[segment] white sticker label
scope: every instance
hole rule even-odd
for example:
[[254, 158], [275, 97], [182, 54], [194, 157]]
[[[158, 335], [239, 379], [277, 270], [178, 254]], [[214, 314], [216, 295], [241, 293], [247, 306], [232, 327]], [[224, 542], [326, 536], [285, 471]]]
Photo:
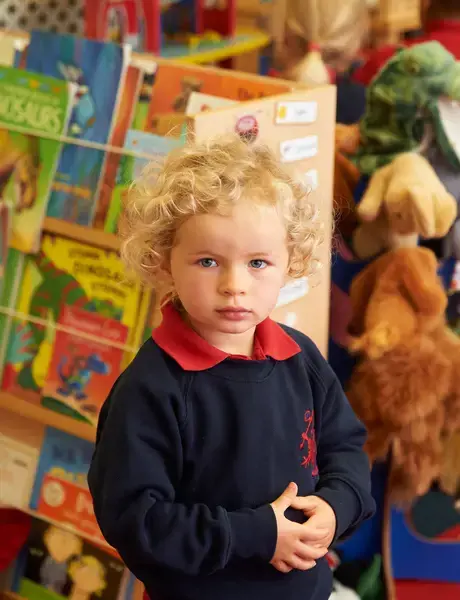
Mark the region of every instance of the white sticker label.
[[295, 279], [289, 282], [281, 289], [276, 306], [277, 308], [291, 303], [307, 295], [309, 288], [308, 277], [303, 277], [298, 279]]
[[288, 140], [281, 142], [280, 147], [281, 161], [286, 163], [289, 162], [293, 162], [308, 158], [314, 157], [318, 151], [318, 138], [317, 134], [312, 136], [309, 136], [292, 140]]
[[312, 169], [305, 173], [305, 181], [308, 187], [313, 191], [315, 191], [318, 187], [318, 172], [316, 169]]
[[307, 124], [315, 122], [317, 118], [318, 107], [316, 102], [306, 102], [294, 101], [292, 102], [282, 102], [277, 105], [276, 114], [276, 124]]

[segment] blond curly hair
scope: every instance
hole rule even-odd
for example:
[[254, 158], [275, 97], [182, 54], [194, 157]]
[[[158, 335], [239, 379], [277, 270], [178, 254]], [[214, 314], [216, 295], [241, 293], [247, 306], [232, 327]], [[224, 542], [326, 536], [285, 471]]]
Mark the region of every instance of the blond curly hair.
[[161, 165], [149, 165], [138, 181], [134, 182], [127, 198], [119, 229], [122, 240], [121, 255], [128, 268], [136, 273], [150, 287], [160, 289], [166, 295], [164, 277], [177, 230], [186, 219], [194, 215], [210, 213], [225, 215], [239, 202], [249, 202], [276, 207], [285, 223], [287, 235], [286, 241], [290, 259], [287, 275], [293, 278], [309, 275], [317, 266], [314, 256], [315, 250], [321, 239], [321, 226], [315, 206], [308, 199], [309, 191], [305, 183], [295, 181], [283, 168], [269, 149], [261, 145], [244, 143], [237, 134], [201, 142], [191, 141], [170, 153]]

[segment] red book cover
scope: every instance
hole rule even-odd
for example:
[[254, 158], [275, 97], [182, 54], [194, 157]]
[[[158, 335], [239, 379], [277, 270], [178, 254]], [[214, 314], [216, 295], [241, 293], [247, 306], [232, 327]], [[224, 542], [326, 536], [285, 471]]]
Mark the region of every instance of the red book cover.
[[[42, 404], [53, 410], [96, 425], [100, 409], [119, 374], [124, 353], [123, 348], [128, 338], [128, 328], [118, 321], [104, 317], [97, 313], [67, 305], [63, 307], [57, 326], [63, 329], [57, 328], [51, 362], [42, 392]], [[80, 332], [92, 337], [84, 337]]]
[[95, 517], [92, 499], [88, 488], [79, 485], [72, 481], [48, 473], [44, 476], [38, 504], [38, 513], [43, 516], [53, 521], [71, 526], [81, 533], [89, 536], [102, 545], [107, 552], [107, 544], [100, 530]]

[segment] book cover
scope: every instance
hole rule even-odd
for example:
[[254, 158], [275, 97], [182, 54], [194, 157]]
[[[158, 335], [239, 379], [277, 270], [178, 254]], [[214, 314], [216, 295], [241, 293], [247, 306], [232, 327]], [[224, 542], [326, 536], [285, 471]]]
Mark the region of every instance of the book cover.
[[209, 110], [215, 110], [221, 108], [230, 106], [235, 104], [236, 101], [197, 92], [191, 92], [186, 108], [185, 115], [190, 117], [198, 113]]
[[12, 225], [11, 220], [11, 207], [5, 202], [0, 200], [0, 298], [1, 296], [7, 263], [8, 252]]
[[9, 67], [14, 65], [15, 58], [16, 52], [15, 39], [13, 35], [8, 35], [3, 32], [0, 32], [0, 65]]
[[[2, 380], [4, 367], [8, 359], [8, 355], [12, 355], [15, 351], [14, 344], [10, 344], [11, 338], [10, 334], [13, 327], [13, 318], [10, 311], [15, 309], [22, 280], [25, 262], [25, 254], [9, 247], [7, 255], [3, 286], [0, 290], [0, 381]], [[20, 355], [23, 360], [30, 359], [32, 355], [26, 347], [24, 347], [24, 354]]]
[[[162, 121], [165, 115], [183, 115], [185, 122], [185, 113], [190, 96], [193, 92], [197, 92], [240, 102], [288, 92], [292, 89], [292, 84], [280, 80], [265, 78], [250, 78], [241, 73], [241, 76], [204, 68], [185, 65], [163, 63], [158, 66], [153, 86], [153, 92], [148, 114], [146, 129], [154, 133], [158, 133], [158, 121]], [[180, 120], [171, 119], [171, 125], [176, 126], [180, 125]]]
[[122, 209], [124, 197], [128, 190], [132, 182], [139, 178], [143, 170], [149, 162], [159, 161], [170, 152], [174, 149], [184, 144], [184, 140], [171, 137], [163, 137], [155, 134], [134, 130], [128, 130], [125, 141], [125, 150], [138, 152], [144, 155], [144, 157], [133, 156], [126, 154], [121, 159], [115, 187], [114, 188], [104, 228], [106, 232], [115, 233], [117, 230], [117, 224]]
[[[75, 89], [70, 85], [57, 79], [12, 68], [0, 67], [0, 198], [11, 206], [13, 213], [11, 246], [23, 252], [34, 252], [38, 250], [42, 224], [50, 197], [51, 188], [63, 144], [53, 139], [47, 139], [45, 135], [60, 136], [66, 132], [71, 113]], [[14, 131], [14, 127], [19, 127], [23, 132]]]
[[125, 569], [122, 562], [99, 547], [90, 543], [68, 528], [61, 528], [38, 519], [33, 519], [30, 532], [16, 576], [18, 580], [14, 591], [27, 600], [114, 600], [119, 598], [125, 575]]
[[[26, 68], [35, 72], [42, 73], [75, 83], [78, 91], [68, 131], [68, 135], [84, 141], [106, 144], [110, 138], [112, 127], [112, 119], [117, 107], [119, 95], [129, 57], [128, 47], [109, 43], [40, 31], [32, 31], [26, 59]], [[67, 144], [63, 147], [48, 208], [48, 216], [59, 218], [83, 225], [91, 225], [99, 186], [99, 179], [105, 160], [105, 152], [75, 145]]]
[[40, 450], [40, 454], [30, 501], [30, 508], [34, 510], [38, 509], [43, 486], [46, 476], [58, 477], [87, 489], [87, 476], [95, 445], [90, 441], [79, 438], [53, 427], [47, 426], [44, 431], [43, 441]]
[[18, 508], [27, 508], [29, 505], [30, 498], [35, 476], [38, 458], [38, 451], [32, 447], [0, 433], [0, 505], [8, 506]]
[[[85, 421], [96, 427], [100, 410], [112, 387], [120, 373], [124, 353], [121, 347], [126, 344], [129, 331], [125, 325], [116, 320], [107, 318], [99, 314], [71, 306], [64, 306], [56, 324], [64, 328], [56, 331], [52, 355], [48, 372], [42, 391], [42, 404], [51, 409]], [[86, 333], [88, 337], [81, 336]]]
[[39, 253], [27, 256], [15, 309], [22, 317], [14, 318], [9, 337], [9, 349], [4, 368], [2, 387], [19, 396], [34, 402], [40, 402], [40, 393], [49, 370], [55, 335], [55, 326], [65, 305], [96, 313], [106, 318], [118, 321], [129, 329], [128, 346], [135, 335], [142, 294], [140, 281], [127, 276], [117, 252], [94, 247], [66, 238], [44, 234]]
[[46, 427], [44, 435], [30, 499], [30, 507], [46, 519], [59, 523], [65, 523], [80, 534], [89, 536], [101, 544], [107, 549], [111, 549], [107, 546], [96, 520], [94, 513], [93, 505], [87, 482], [87, 476], [94, 448], [94, 444], [51, 427]]
[[[109, 141], [109, 145], [120, 148], [124, 146], [126, 135], [134, 119], [136, 106], [143, 81], [144, 74], [142, 70], [134, 66], [130, 65], [127, 70], [120, 101], [116, 115], [115, 115], [111, 137]], [[93, 227], [103, 229], [109, 207], [113, 189], [115, 185], [116, 177], [122, 154], [114, 153], [108, 153], [105, 165], [105, 169], [101, 177], [101, 184], [93, 221]]]

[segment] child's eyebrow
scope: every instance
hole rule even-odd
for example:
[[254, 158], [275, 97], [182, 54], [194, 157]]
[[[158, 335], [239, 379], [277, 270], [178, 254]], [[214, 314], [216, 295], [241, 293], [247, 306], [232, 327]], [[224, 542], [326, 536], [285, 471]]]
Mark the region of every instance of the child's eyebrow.
[[[274, 252], [264, 251], [253, 251], [245, 254], [246, 258], [250, 259], [251, 258], [269, 258], [274, 256]], [[195, 251], [191, 251], [189, 254], [192, 256], [211, 256], [219, 258], [224, 257], [218, 252], [207, 249], [203, 250]]]

